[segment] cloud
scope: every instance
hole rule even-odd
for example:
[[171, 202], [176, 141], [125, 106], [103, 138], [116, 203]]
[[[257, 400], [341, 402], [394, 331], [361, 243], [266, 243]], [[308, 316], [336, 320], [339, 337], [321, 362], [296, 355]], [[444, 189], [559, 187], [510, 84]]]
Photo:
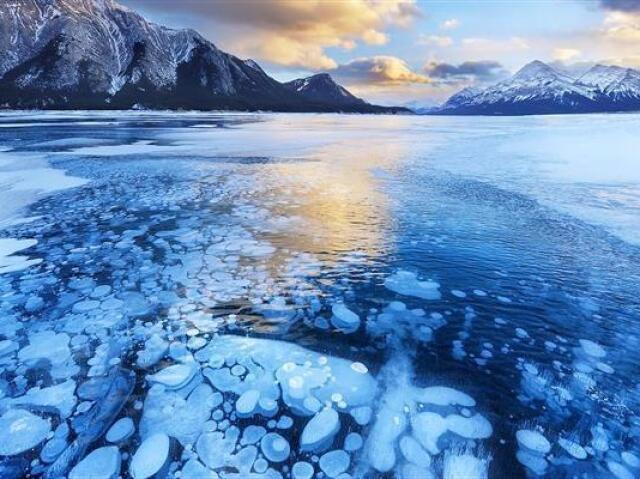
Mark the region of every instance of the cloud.
[[598, 61], [587, 61], [567, 62], [559, 60], [555, 60], [549, 63], [549, 65], [558, 71], [564, 73], [569, 76], [574, 78], [578, 78], [586, 72], [595, 65], [599, 63], [604, 64], [608, 64], [609, 62], [604, 60]]
[[418, 42], [419, 44], [426, 45], [441, 47], [447, 47], [453, 45], [454, 42], [452, 38], [448, 36], [430, 35], [420, 35]]
[[452, 18], [453, 19], [448, 19], [441, 23], [440, 28], [446, 30], [452, 30], [457, 28], [460, 26], [460, 22], [458, 19]]
[[573, 48], [555, 48], [552, 53], [553, 60], [564, 62], [568, 62], [573, 60], [582, 55], [582, 53], [580, 50]]
[[605, 8], [610, 10], [625, 11], [640, 11], [640, 0], [600, 0], [601, 5]]
[[[514, 37], [502, 38], [467, 37], [457, 42], [454, 52], [456, 56], [449, 56], [450, 61], [458, 62], [471, 60], [476, 61], [482, 61], [488, 58], [499, 59], [504, 62], [509, 63], [510, 67], [531, 57], [532, 53], [532, 48], [527, 40], [521, 37], [515, 36]], [[534, 45], [533, 52], [539, 50], [539, 45], [537, 41]]]
[[637, 44], [640, 40], [640, 13], [636, 14], [616, 11], [610, 12], [606, 15], [603, 26], [603, 33], [606, 39], [618, 42]]
[[421, 14], [414, 0], [387, 0], [383, 1], [361, 0], [335, 1], [305, 0], [244, 0], [214, 1], [192, 0], [169, 1], [157, 0], [121, 0], [129, 6], [142, 9], [146, 12], [153, 11], [161, 15], [191, 16], [198, 28], [215, 42], [220, 42], [226, 49], [239, 55], [268, 61], [276, 64], [315, 70], [333, 68], [337, 66], [326, 50], [332, 47], [347, 49], [354, 48], [358, 42], [373, 45], [384, 45], [389, 39], [387, 31], [390, 27], [407, 27]]
[[515, 36], [505, 40], [496, 40], [479, 37], [464, 38], [462, 42], [467, 48], [479, 51], [504, 52], [529, 49], [530, 45], [524, 38]]
[[499, 62], [486, 60], [487, 61], [467, 61], [457, 65], [446, 63], [431, 62], [426, 65], [424, 69], [427, 74], [432, 78], [447, 81], [465, 81], [472, 80], [482, 82], [494, 80], [506, 76], [508, 73]]
[[391, 56], [375, 56], [373, 57], [367, 57], [357, 58], [345, 64], [339, 66], [332, 73], [336, 78], [348, 84], [363, 85], [381, 85], [424, 84], [430, 83], [430, 78], [425, 75], [415, 72], [408, 66], [406, 62], [399, 58]]

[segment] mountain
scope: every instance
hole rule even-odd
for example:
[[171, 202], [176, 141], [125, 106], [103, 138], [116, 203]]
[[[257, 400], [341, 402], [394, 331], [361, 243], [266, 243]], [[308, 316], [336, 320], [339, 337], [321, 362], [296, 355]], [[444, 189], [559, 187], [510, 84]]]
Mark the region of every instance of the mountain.
[[334, 101], [326, 102], [298, 93], [267, 75], [257, 63], [251, 60], [243, 60], [224, 52], [193, 30], [175, 30], [148, 22], [142, 16], [112, 0], [2, 0], [0, 4], [0, 99], [0, 107], [8, 108], [89, 109], [126, 109], [135, 107], [157, 109], [215, 109], [305, 111], [396, 112], [404, 109], [379, 107], [362, 101], [338, 106]]
[[473, 87], [466, 87], [449, 98], [446, 104], [447, 104], [449, 108], [461, 107], [472, 101], [474, 97], [478, 96], [482, 91], [481, 89]]
[[578, 79], [578, 82], [598, 88], [602, 95], [606, 97], [613, 106], [621, 110], [640, 110], [640, 71], [634, 69], [615, 66], [596, 65]]
[[425, 114], [431, 111], [436, 105], [433, 101], [427, 100], [413, 100], [411, 101], [407, 101], [403, 103], [403, 106], [409, 109], [416, 114]]
[[321, 73], [304, 78], [297, 79], [284, 84], [287, 89], [300, 95], [311, 102], [316, 102], [322, 104], [330, 104], [339, 107], [361, 106], [365, 104], [364, 100], [356, 97], [343, 87], [336, 83], [329, 74]]
[[459, 115], [522, 115], [624, 111], [640, 109], [640, 72], [630, 69], [597, 65], [578, 79], [559, 72], [543, 62], [535, 61], [526, 65], [509, 79], [485, 88], [464, 89], [451, 97], [441, 106], [430, 111], [429, 114]]

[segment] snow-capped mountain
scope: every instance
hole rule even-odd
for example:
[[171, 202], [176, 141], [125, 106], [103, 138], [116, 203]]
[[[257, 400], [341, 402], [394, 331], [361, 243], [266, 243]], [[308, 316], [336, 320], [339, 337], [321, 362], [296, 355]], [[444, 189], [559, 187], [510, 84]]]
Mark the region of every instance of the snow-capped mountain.
[[447, 104], [451, 107], [461, 106], [466, 104], [471, 101], [483, 91], [479, 88], [473, 87], [466, 87], [455, 94], [448, 99]]
[[[267, 75], [255, 61], [241, 59], [224, 52], [193, 30], [175, 30], [148, 22], [142, 16], [112, 0], [2, 0], [0, 7], [0, 106], [12, 108], [128, 108], [132, 107], [206, 109], [261, 109], [295, 111], [335, 111], [335, 105], [312, 102]], [[389, 110], [362, 102], [350, 106], [350, 111], [384, 112]]]
[[320, 73], [304, 78], [294, 80], [284, 84], [288, 89], [301, 95], [310, 101], [325, 104], [332, 104], [340, 107], [359, 106], [365, 104], [364, 100], [357, 97], [350, 93], [347, 89], [336, 83], [330, 75], [325, 73]]
[[598, 87], [602, 92], [610, 85], [618, 82], [623, 79], [629, 69], [616, 66], [608, 66], [597, 64], [581, 76], [578, 78], [578, 82], [587, 85]]
[[615, 105], [619, 105], [623, 107], [633, 107], [635, 104], [635, 109], [640, 109], [640, 71], [634, 69], [615, 66], [596, 65], [578, 79], [580, 83], [597, 87], [601, 93], [605, 96]]
[[597, 65], [577, 80], [559, 72], [543, 62], [535, 61], [526, 65], [509, 79], [485, 88], [464, 89], [451, 97], [446, 103], [430, 112], [434, 114], [470, 115], [478, 114], [493, 115], [517, 115], [567, 113], [578, 113], [640, 109], [640, 72], [630, 69]]

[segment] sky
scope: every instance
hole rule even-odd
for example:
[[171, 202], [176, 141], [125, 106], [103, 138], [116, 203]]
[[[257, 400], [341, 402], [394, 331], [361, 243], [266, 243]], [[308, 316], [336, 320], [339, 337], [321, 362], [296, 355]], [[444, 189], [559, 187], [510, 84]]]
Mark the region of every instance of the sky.
[[532, 60], [542, 60], [573, 75], [578, 75], [596, 63], [640, 67], [640, 0], [119, 0], [154, 22], [177, 28], [192, 27], [223, 50], [243, 58], [253, 58], [271, 75], [282, 82], [320, 72], [327, 72], [354, 93], [370, 101], [385, 104], [433, 105], [441, 102], [460, 89], [469, 86], [480, 86], [504, 79]]

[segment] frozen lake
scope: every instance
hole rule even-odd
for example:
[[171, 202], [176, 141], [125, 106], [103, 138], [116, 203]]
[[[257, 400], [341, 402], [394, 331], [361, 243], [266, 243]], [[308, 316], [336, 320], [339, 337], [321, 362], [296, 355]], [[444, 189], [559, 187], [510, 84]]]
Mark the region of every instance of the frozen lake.
[[452, 479], [548, 477], [634, 479], [640, 475], [640, 115], [604, 115], [509, 118], [458, 118], [377, 116], [74, 112], [69, 113], [0, 113], [0, 477], [92, 478], [271, 479], [349, 478]]

